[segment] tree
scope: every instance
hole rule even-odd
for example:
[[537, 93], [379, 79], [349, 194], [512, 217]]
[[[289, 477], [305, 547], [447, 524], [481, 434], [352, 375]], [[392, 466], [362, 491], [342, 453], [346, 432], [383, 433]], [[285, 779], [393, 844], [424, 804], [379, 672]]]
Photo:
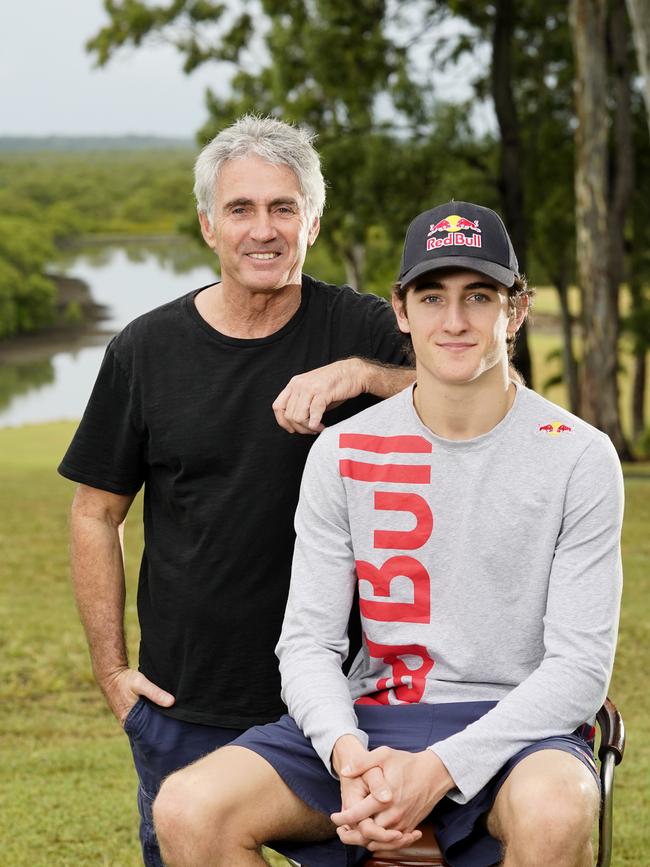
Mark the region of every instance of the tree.
[[646, 0], [627, 0], [627, 8], [632, 26], [639, 70], [643, 80], [643, 92], [646, 109], [648, 128], [650, 132], [650, 3]]
[[607, 63], [605, 34], [606, 0], [571, 0], [571, 26], [576, 66], [576, 108], [578, 121], [576, 131], [576, 210], [578, 278], [582, 296], [584, 355], [583, 378], [583, 412], [586, 417], [609, 435], [621, 457], [630, 457], [620, 423], [618, 400], [618, 361], [617, 330], [611, 314], [612, 306], [609, 278], [608, 198], [607, 194], [608, 126], [607, 108], [603, 95], [607, 90]]
[[44, 266], [53, 257], [54, 249], [51, 239], [41, 227], [21, 217], [1, 216], [0, 221], [0, 338], [39, 329], [54, 321], [56, 293], [55, 285], [43, 275]]
[[[634, 373], [632, 413], [633, 417], [633, 434], [638, 438], [643, 433], [645, 426], [646, 358], [650, 343], [650, 302], [643, 284], [643, 274], [648, 280], [647, 269], [643, 267], [647, 261], [647, 246], [642, 239], [645, 234], [645, 216], [640, 216], [638, 206], [634, 212], [632, 252], [632, 263], [629, 283], [632, 302], [632, 312], [627, 324], [634, 337]], [[643, 82], [643, 93], [646, 123], [650, 133], [650, 5], [647, 0], [627, 0], [627, 8], [632, 28], [638, 66]], [[645, 173], [639, 172], [639, 178], [646, 178]]]
[[[360, 289], [365, 279], [369, 227], [387, 222], [386, 193], [378, 200], [378, 179], [397, 174], [402, 178], [401, 197], [419, 202], [431, 172], [422, 173], [422, 159], [415, 149], [400, 146], [423, 117], [423, 104], [420, 92], [410, 78], [407, 51], [388, 35], [388, 4], [383, 0], [365, 0], [351, 5], [347, 0], [260, 0], [263, 16], [254, 17], [246, 11], [233, 16], [232, 5], [200, 0], [179, 0], [155, 6], [133, 0], [104, 2], [111, 21], [87, 45], [101, 64], [107, 62], [118, 47], [130, 43], [138, 46], [148, 36], [159, 34], [173, 43], [184, 56], [186, 73], [208, 61], [237, 63], [228, 98], [208, 93], [209, 120], [200, 133], [202, 143], [236, 117], [249, 110], [307, 124], [320, 136], [318, 144], [330, 186], [327, 218], [323, 225], [323, 237], [345, 264], [348, 282]], [[257, 43], [261, 60], [252, 61], [246, 46]]]

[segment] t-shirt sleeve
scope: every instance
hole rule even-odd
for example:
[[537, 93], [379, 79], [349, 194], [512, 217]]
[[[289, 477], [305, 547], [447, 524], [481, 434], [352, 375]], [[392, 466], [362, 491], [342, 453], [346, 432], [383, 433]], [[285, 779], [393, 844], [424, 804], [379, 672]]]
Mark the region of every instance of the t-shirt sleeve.
[[395, 314], [390, 304], [374, 295], [369, 306], [367, 322], [369, 344], [372, 358], [383, 363], [404, 366], [412, 366], [407, 349], [406, 337], [399, 331]]
[[138, 491], [144, 480], [143, 444], [144, 440], [142, 425], [136, 422], [136, 397], [133, 385], [118, 358], [114, 338], [108, 346], [83, 417], [70, 445], [58, 469], [61, 475], [76, 482], [119, 494], [132, 494]]

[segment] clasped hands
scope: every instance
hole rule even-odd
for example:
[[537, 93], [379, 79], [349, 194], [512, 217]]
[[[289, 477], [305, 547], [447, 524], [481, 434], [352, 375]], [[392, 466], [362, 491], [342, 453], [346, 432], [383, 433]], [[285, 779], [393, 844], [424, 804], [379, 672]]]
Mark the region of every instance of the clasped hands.
[[397, 849], [410, 845], [422, 837], [416, 826], [425, 818], [435, 805], [455, 784], [441, 760], [430, 750], [412, 753], [387, 747], [381, 747], [371, 751], [366, 750], [354, 735], [345, 735], [337, 740], [332, 755], [332, 762], [341, 782], [342, 810], [331, 815], [341, 841], [346, 844], [364, 846], [371, 851]]

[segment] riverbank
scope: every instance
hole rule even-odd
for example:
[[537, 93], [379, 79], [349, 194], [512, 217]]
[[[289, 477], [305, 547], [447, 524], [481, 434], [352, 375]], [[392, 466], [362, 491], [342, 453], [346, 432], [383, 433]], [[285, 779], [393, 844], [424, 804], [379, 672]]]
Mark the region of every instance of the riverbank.
[[69, 351], [106, 342], [106, 331], [102, 326], [108, 315], [107, 307], [94, 301], [88, 284], [78, 278], [57, 274], [45, 275], [54, 282], [57, 288], [56, 319], [52, 325], [37, 332], [20, 334], [0, 341], [0, 363], [23, 363], [50, 356], [61, 351]]

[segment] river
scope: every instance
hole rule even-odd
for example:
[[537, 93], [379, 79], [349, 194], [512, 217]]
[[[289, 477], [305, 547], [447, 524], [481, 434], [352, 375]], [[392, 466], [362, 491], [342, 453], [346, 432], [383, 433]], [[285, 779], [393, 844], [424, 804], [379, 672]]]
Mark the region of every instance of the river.
[[2, 363], [0, 382], [0, 428], [65, 419], [78, 419], [82, 414], [109, 339], [130, 321], [142, 313], [216, 279], [218, 261], [206, 251], [205, 255], [189, 240], [175, 239], [170, 241], [124, 244], [120, 246], [96, 246], [78, 251], [64, 263], [64, 271], [69, 276], [79, 278], [88, 284], [94, 301], [106, 308], [106, 317], [100, 324], [100, 334], [95, 329], [80, 341], [75, 337], [70, 347], [48, 347], [47, 338], [42, 342], [42, 351], [25, 359]]

